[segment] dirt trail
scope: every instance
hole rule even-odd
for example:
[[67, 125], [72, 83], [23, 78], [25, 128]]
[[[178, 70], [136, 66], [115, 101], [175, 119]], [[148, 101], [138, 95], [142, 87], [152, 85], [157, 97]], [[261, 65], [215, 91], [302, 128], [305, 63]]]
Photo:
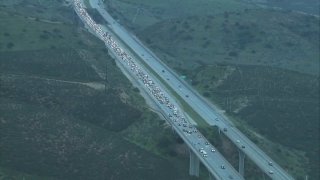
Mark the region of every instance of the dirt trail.
[[83, 85], [92, 88], [96, 90], [104, 90], [105, 86], [103, 83], [95, 82], [90, 82], [84, 83], [86, 82], [72, 81], [57, 79], [55, 79], [43, 77], [36, 76], [30, 75], [22, 75], [12, 74], [8, 74], [8, 77], [22, 77], [36, 79], [50, 81], [58, 82], [63, 83], [67, 83], [72, 84]]

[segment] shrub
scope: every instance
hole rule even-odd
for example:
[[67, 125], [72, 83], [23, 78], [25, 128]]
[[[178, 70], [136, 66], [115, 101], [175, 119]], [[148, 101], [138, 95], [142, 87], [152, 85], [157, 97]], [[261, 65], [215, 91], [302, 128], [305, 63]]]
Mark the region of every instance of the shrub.
[[231, 53], [230, 51], [228, 55], [232, 57], [237, 57], [238, 55], [238, 53], [233, 51], [231, 51]]
[[10, 49], [14, 47], [14, 43], [10, 42], [8, 43], [7, 44], [7, 48]]

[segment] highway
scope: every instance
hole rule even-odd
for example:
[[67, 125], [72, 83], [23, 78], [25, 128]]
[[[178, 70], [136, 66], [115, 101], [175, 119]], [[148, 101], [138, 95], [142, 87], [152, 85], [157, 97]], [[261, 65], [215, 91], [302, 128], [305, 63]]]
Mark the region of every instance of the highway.
[[109, 24], [109, 28], [147, 64], [151, 68], [173, 89], [178, 93], [181, 98], [191, 107], [210, 125], [218, 126], [227, 137], [242, 151], [263, 171], [272, 179], [287, 180], [295, 179], [290, 175], [275, 162], [266, 154], [234, 126], [230, 120], [222, 114], [219, 111], [216, 107], [206, 100], [200, 95], [174, 72], [167, 66], [153, 53], [145, 46], [132, 34], [126, 30], [116, 21], [112, 18], [104, 8], [103, 3], [99, 0], [90, 0], [90, 5], [98, 10], [98, 11]]
[[123, 69], [144, 88], [145, 92], [152, 98], [162, 112], [167, 116], [167, 120], [179, 135], [205, 166], [216, 179], [235, 179], [239, 180], [243, 179], [241, 176], [232, 166], [208, 141], [188, 120], [184, 115], [176, 101], [168, 94], [163, 85], [138, 62], [134, 59], [132, 55], [122, 44], [117, 38], [113, 36], [111, 32], [104, 28], [100, 25], [95, 23], [86, 11], [84, 4], [81, 0], [74, 0], [74, 8], [81, 20], [85, 23], [86, 27], [105, 43], [110, 52], [122, 66]]

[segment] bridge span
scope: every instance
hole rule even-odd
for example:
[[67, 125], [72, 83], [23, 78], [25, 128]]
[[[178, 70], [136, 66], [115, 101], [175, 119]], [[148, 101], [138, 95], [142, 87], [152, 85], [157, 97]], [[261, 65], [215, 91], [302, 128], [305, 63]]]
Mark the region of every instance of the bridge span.
[[[99, 0], [89, 0], [92, 7], [97, 9], [99, 12], [110, 25], [105, 27], [96, 23], [87, 12], [82, 0], [74, 0], [74, 9], [89, 31], [96, 35], [100, 39], [105, 42], [110, 54], [114, 56], [122, 69], [144, 88], [145, 92], [151, 97], [166, 117], [167, 121], [188, 146], [190, 149], [190, 167], [189, 171], [190, 175], [199, 176], [199, 163], [202, 162], [209, 172], [211, 177], [217, 179], [243, 179], [244, 169], [244, 160], [246, 155], [251, 159], [269, 176], [273, 179], [285, 180], [293, 179], [290, 175], [277, 164], [237, 129], [233, 125], [226, 117], [219, 113], [215, 107], [203, 98], [167, 66], [146, 47], [133, 35], [127, 31], [108, 14], [102, 6], [103, 3]], [[218, 126], [221, 130], [239, 149], [239, 173], [232, 166], [207, 140], [196, 128], [189, 120], [189, 116], [185, 116], [185, 113], [176, 100], [170, 93], [166, 87], [167, 85], [176, 90], [180, 97], [186, 102], [204, 119], [211, 125]], [[153, 72], [149, 72], [151, 67]], [[164, 79], [159, 80], [159, 76]], [[166, 84], [163, 84], [164, 80]]]

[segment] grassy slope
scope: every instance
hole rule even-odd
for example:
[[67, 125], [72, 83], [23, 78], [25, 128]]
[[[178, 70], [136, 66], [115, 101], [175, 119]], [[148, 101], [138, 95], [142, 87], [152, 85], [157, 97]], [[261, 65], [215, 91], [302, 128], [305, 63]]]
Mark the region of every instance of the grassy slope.
[[[317, 166], [318, 162], [317, 158], [319, 136], [316, 128], [313, 128], [318, 125], [319, 111], [318, 103], [319, 96], [317, 92], [319, 86], [318, 79], [310, 75], [298, 74], [292, 71], [285, 71], [274, 68], [267, 68], [256, 66], [215, 66], [203, 66], [194, 71], [187, 73], [192, 75], [193, 85], [205, 96], [217, 104], [236, 120], [236, 124], [240, 126], [242, 131], [249, 135], [253, 140], [284, 167], [290, 169], [292, 173], [298, 177], [308, 172], [304, 167], [313, 166], [312, 173], [316, 173]], [[250, 127], [275, 143], [275, 145], [261, 136], [247, 129], [246, 126]], [[278, 144], [284, 145], [287, 147], [279, 146]], [[304, 165], [300, 165], [301, 161]], [[276, 77], [279, 80], [275, 81]]]
[[[278, 17], [280, 26], [274, 25], [270, 30], [265, 26], [251, 23], [238, 21], [238, 26], [232, 16], [239, 16], [234, 14], [226, 18], [226, 15], [214, 19], [209, 17], [179, 20], [175, 23], [169, 22], [160, 23], [142, 31], [140, 37], [161, 55], [166, 61], [178, 70], [180, 74], [189, 76], [193, 83], [199, 85], [199, 90], [207, 96], [211, 96], [214, 102], [218, 102], [227, 98], [228, 105], [221, 107], [226, 110], [231, 104], [236, 104], [235, 108], [240, 108], [245, 104], [251, 105], [241, 112], [238, 116], [259, 131], [276, 142], [304, 151], [310, 160], [312, 168], [311, 173], [315, 177], [318, 161], [315, 157], [318, 151], [317, 147], [319, 139], [314, 127], [318, 122], [318, 114], [317, 79], [313, 75], [319, 72], [318, 52], [317, 29], [318, 20], [311, 17], [311, 25], [303, 31], [302, 25], [285, 20], [290, 23], [280, 23], [289, 16], [286, 16], [282, 19]], [[302, 177], [307, 172], [302, 168], [309, 165], [300, 166], [296, 159], [307, 158], [296, 153], [295, 158], [287, 156], [283, 160], [277, 158], [286, 167], [286, 163], [294, 165], [288, 169], [297, 177]], [[232, 67], [219, 66], [218, 68], [205, 68], [208, 64], [214, 67], [214, 63], [237, 64], [262, 65], [259, 69], [254, 66], [240, 66], [237, 72], [232, 72]], [[214, 87], [214, 82], [220, 80], [221, 85], [228, 86], [226, 92], [222, 93]], [[270, 66], [296, 70], [307, 73], [312, 75], [305, 75], [299, 73], [262, 66]], [[234, 79], [224, 82], [231, 73], [236, 77], [244, 79]], [[210, 26], [205, 30], [211, 19], [219, 26]], [[255, 18], [267, 12], [254, 12], [250, 15], [256, 14]], [[305, 17], [299, 16], [292, 22], [299, 22]], [[293, 134], [299, 135], [298, 140], [292, 141]], [[285, 124], [289, 125], [286, 131], [282, 130]], [[199, 72], [195, 77], [191, 77], [194, 72]], [[192, 69], [192, 66], [201, 66], [197, 69]], [[308, 119], [307, 124], [300, 119]], [[279, 11], [272, 16], [279, 16]], [[253, 101], [249, 96], [256, 96]], [[227, 96], [238, 96], [234, 99]], [[175, 60], [183, 58], [183, 62]], [[275, 129], [272, 133], [267, 129]], [[261, 86], [260, 92], [256, 85]], [[311, 97], [304, 97], [307, 93]], [[275, 107], [275, 101], [279, 101]], [[296, 29], [302, 30], [297, 33]], [[304, 132], [296, 134], [297, 131]], [[262, 96], [256, 93], [263, 93]], [[307, 164], [307, 160], [302, 160]], [[244, 91], [245, 93], [238, 93]]]
[[2, 8], [6, 10], [11, 12], [11, 14], [24, 16], [34, 18], [36, 18], [40, 20], [44, 20], [48, 21], [57, 22], [71, 23], [74, 19], [73, 18], [73, 13], [70, 13], [70, 10], [67, 3], [63, 0], [52, 0], [48, 1], [40, 0], [2, 0], [0, 6]]
[[[312, 17], [297, 13], [273, 10], [264, 10], [253, 5], [254, 3], [245, 4], [238, 1], [184, 1], [184, 2], [173, 0], [169, 2], [156, 0], [148, 1], [141, 0], [133, 2], [124, 0], [119, 1], [106, 1], [106, 6], [112, 14], [120, 20], [125, 25], [130, 28], [150, 46], [161, 55], [162, 59], [170, 63], [175, 63], [180, 66], [188, 64], [192, 67], [201, 63], [212, 64], [216, 62], [223, 62], [235, 64], [265, 65], [283, 68], [311, 74], [317, 74], [319, 70], [319, 53], [318, 49], [319, 43], [319, 18]], [[177, 57], [189, 63], [185, 63], [174, 61]]]
[[253, 3], [262, 6], [266, 6], [270, 7], [281, 8], [285, 10], [293, 11], [297, 11], [309, 14], [311, 14], [319, 16], [319, 10], [320, 2], [316, 0], [307, 0], [303, 1], [299, 0], [284, 0], [280, 1], [276, 0], [268, 0], [264, 1], [254, 0], [243, 0], [241, 1]]
[[194, 1], [192, 0], [183, 0], [185, 1], [175, 0], [166, 1], [158, 0], [137, 0], [133, 1], [123, 0], [115, 1], [107, 0], [105, 4], [111, 13], [111, 14], [129, 27], [135, 29], [136, 31], [141, 30], [149, 26], [161, 21], [170, 19], [195, 15], [211, 15], [223, 13], [225, 11], [233, 11], [239, 9], [254, 8], [255, 6], [238, 2], [233, 0], [227, 0], [223, 1], [217, 0], [209, 0], [211, 1], [203, 0]]
[[[1, 42], [0, 47], [2, 51], [7, 51], [30, 50], [42, 49], [55, 48], [64, 48], [76, 45], [79, 47], [81, 44], [80, 40], [75, 37], [76, 31], [70, 25], [57, 23], [44, 23], [39, 20], [30, 18], [23, 16], [17, 15], [13, 15], [9, 13], [1, 11], [1, 16], [2, 18], [1, 23], [4, 25], [1, 31], [0, 42]], [[11, 27], [16, 27], [14, 29]], [[18, 42], [20, 43], [13, 43]]]
[[[233, 104], [234, 110], [240, 108], [241, 112], [236, 116], [246, 121], [257, 130], [274, 141], [306, 152], [312, 167], [311, 174], [315, 176], [318, 162], [316, 157], [318, 141], [315, 126], [318, 122], [318, 100], [317, 91], [318, 87], [317, 78], [311, 75], [305, 75], [291, 71], [281, 70], [265, 66], [283, 67], [313, 74], [318, 73], [318, 42], [311, 38], [317, 39], [316, 31], [318, 31], [316, 25], [318, 21], [313, 18], [309, 28], [299, 32], [295, 31], [301, 25], [292, 23], [284, 24], [277, 30], [274, 25], [272, 33], [265, 35], [255, 35], [257, 27], [266, 30], [267, 27], [260, 25], [249, 25], [245, 22], [241, 22], [237, 25], [224, 15], [220, 20], [220, 25], [227, 22], [221, 19], [228, 19], [226, 27], [232, 32], [225, 33], [223, 29], [210, 28], [210, 34], [205, 35], [206, 24], [204, 19], [213, 19], [208, 17], [201, 20], [194, 18], [197, 25], [203, 24], [203, 29], [192, 28], [190, 18], [186, 21], [179, 20], [175, 21], [179, 24], [175, 29], [175, 24], [167, 22], [152, 26], [143, 31], [140, 36], [166, 60], [177, 69], [180, 74], [187, 75], [205, 96], [211, 96], [214, 102], [224, 102], [222, 108], [228, 110]], [[285, 168], [287, 164], [293, 165], [289, 168], [296, 177], [303, 177], [307, 170], [303, 168], [307, 166], [308, 160], [302, 160], [306, 164], [301, 167], [297, 160], [307, 158], [296, 151], [295, 155], [284, 155], [285, 159], [276, 157]], [[262, 67], [248, 66], [241, 66], [234, 72], [234, 68], [226, 66], [215, 67], [214, 63], [263, 65]], [[200, 65], [199, 69], [192, 69], [193, 64]], [[216, 34], [219, 40], [202, 37], [212, 37]], [[292, 142], [293, 134], [299, 135], [296, 140]], [[309, 57], [308, 62], [302, 61], [304, 56]], [[220, 88], [227, 86], [227, 90], [221, 92]], [[300, 20], [305, 17], [298, 16], [295, 22]], [[184, 31], [188, 25], [191, 32]], [[214, 22], [219, 22], [219, 18], [214, 18]], [[174, 59], [184, 59], [183, 63]], [[308, 119], [307, 124], [300, 119]], [[284, 125], [289, 125], [284, 132]], [[303, 36], [304, 33], [310, 35], [310, 37]], [[228, 78], [231, 72], [233, 79]], [[269, 129], [275, 129], [271, 134]], [[241, 108], [250, 104], [246, 109]], [[238, 28], [244, 25], [244, 29]], [[286, 32], [290, 36], [284, 36]], [[257, 42], [256, 37], [261, 38]], [[177, 51], [174, 47], [180, 47]], [[275, 147], [273, 151], [279, 151]], [[274, 12], [278, 15], [282, 13]], [[294, 133], [299, 131], [304, 133]], [[235, 99], [231, 98], [236, 95]]]
[[[18, 15], [13, 15], [8, 5], [6, 10], [1, 9], [0, 17], [6, 21], [0, 21], [1, 31], [0, 69], [1, 75], [0, 99], [1, 159], [1, 178], [21, 179], [23, 177], [27, 179], [103, 179], [107, 178], [123, 179], [129, 177], [133, 179], [189, 179], [184, 155], [176, 152], [174, 137], [170, 130], [166, 129], [149, 110], [142, 108], [145, 106], [141, 98], [115, 65], [114, 61], [108, 56], [102, 43], [97, 40], [91, 35], [77, 28], [72, 24], [49, 23]], [[108, 63], [108, 77], [109, 81], [107, 95], [103, 91], [90, 88], [82, 83], [88, 82], [103, 83], [103, 79], [96, 72], [103, 72]], [[148, 136], [151, 143], [160, 140], [165, 144], [145, 144], [143, 137]], [[148, 134], [148, 129], [158, 130], [159, 134], [154, 133]], [[138, 127], [147, 132], [133, 131], [133, 127]], [[43, 18], [52, 12], [42, 15], [38, 18]], [[11, 42], [14, 46], [6, 46]], [[38, 35], [45, 35], [44, 39]]]
[[[296, 177], [302, 180], [306, 173], [317, 178], [318, 160], [318, 135], [317, 130], [319, 113], [318, 91], [319, 87], [317, 75], [319, 71], [319, 41], [319, 19], [296, 13], [263, 9], [257, 10], [249, 9], [253, 6], [228, 4], [210, 13], [206, 13], [206, 9], [216, 9], [211, 4], [204, 7], [201, 1], [198, 7], [205, 9], [201, 12], [195, 11], [187, 11], [195, 2], [187, 2], [182, 4], [179, 10], [175, 10], [175, 1], [170, 2], [164, 1], [139, 1], [134, 3], [123, 0], [118, 2], [107, 3], [109, 10], [124, 24], [131, 29], [168, 64], [176, 69], [179, 74], [187, 75], [188, 80], [202, 93], [211, 100], [227, 111], [228, 115], [235, 119], [236, 124], [267, 152]], [[139, 6], [148, 19], [138, 15], [135, 23], [131, 22]], [[311, 171], [304, 168], [311, 166]], [[212, 0], [213, 4], [218, 2]], [[159, 17], [155, 18], [158, 12]], [[249, 130], [249, 127], [255, 131]]]
[[[317, 51], [319, 44], [318, 39], [319, 26], [319, 19], [292, 13], [264, 10], [251, 10], [247, 11], [234, 13], [228, 13], [218, 16], [195, 16], [184, 19], [176, 19], [170, 22], [165, 21], [149, 27], [139, 33], [139, 36], [155, 49], [166, 53], [168, 57], [181, 59], [188, 64], [212, 64], [219, 63], [259, 65], [278, 67], [289, 69], [312, 74], [316, 74], [319, 70], [319, 52]], [[183, 64], [180, 60], [179, 67]]]

